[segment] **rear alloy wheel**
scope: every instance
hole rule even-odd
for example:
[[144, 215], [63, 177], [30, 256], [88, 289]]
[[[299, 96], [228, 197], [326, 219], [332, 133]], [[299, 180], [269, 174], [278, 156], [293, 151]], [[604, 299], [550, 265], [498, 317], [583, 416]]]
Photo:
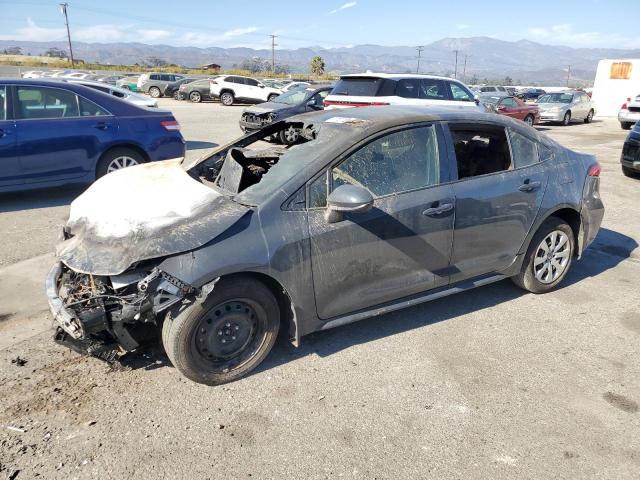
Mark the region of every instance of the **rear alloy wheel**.
[[534, 125], [534, 117], [531, 115], [527, 115], [524, 120], [524, 121], [527, 125], [532, 126]]
[[299, 138], [299, 131], [291, 125], [289, 127], [279, 132], [279, 137], [281, 142], [286, 145], [291, 145], [297, 142]]
[[574, 253], [575, 245], [574, 235], [571, 227], [562, 220], [555, 217], [550, 217], [542, 225], [531, 241], [522, 266], [521, 272], [512, 279], [516, 285], [533, 293], [545, 293], [552, 290], [559, 284], [569, 271]]
[[199, 92], [195, 91], [194, 91], [190, 93], [189, 98], [191, 102], [196, 103], [200, 103], [202, 100], [201, 94]]
[[160, 89], [156, 87], [151, 87], [149, 90], [149, 95], [153, 98], [159, 98], [161, 95]]
[[220, 99], [221, 103], [226, 106], [232, 106], [235, 100], [234, 95], [230, 92], [225, 92], [221, 94]]
[[590, 110], [587, 116], [584, 120], [584, 123], [588, 124], [592, 122], [594, 114], [594, 111], [592, 110]]
[[163, 342], [168, 355], [175, 367], [190, 380], [209, 385], [217, 385], [235, 380], [242, 377], [258, 366], [265, 358], [275, 343], [280, 325], [280, 312], [277, 300], [266, 286], [257, 280], [244, 277], [219, 281], [206, 299], [198, 299], [174, 318], [164, 319], [172, 323], [163, 326]]
[[126, 148], [116, 148], [105, 153], [98, 163], [96, 170], [96, 179], [109, 173], [126, 168], [144, 163], [144, 158], [136, 151]]
[[571, 120], [571, 112], [569, 111], [565, 113], [562, 123], [562, 125], [567, 126], [570, 124]]

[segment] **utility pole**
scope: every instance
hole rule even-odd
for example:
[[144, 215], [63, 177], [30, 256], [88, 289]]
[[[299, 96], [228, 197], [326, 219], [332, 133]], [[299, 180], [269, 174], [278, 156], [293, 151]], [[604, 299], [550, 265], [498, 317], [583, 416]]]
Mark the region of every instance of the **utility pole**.
[[466, 69], [468, 56], [466, 53], [464, 56], [464, 62], [462, 79], [463, 83], [466, 83]]
[[72, 69], [74, 66], [74, 60], [72, 48], [68, 18], [67, 11], [68, 3], [60, 3], [61, 11], [64, 15], [65, 19], [65, 23], [67, 31], [68, 40], [70, 56], [71, 63]]
[[272, 72], [275, 73], [275, 45], [276, 47], [275, 38], [278, 36], [274, 34], [272, 34], [268, 36], [270, 36], [272, 41]]
[[424, 46], [417, 46], [416, 49], [418, 53], [416, 73], [419, 73], [420, 64], [421, 56], [421, 52], [424, 50]]
[[458, 57], [458, 49], [457, 49], [453, 52], [455, 52], [455, 63], [454, 78], [458, 79], [457, 78]]
[[571, 71], [571, 65], [569, 65], [568, 68], [566, 84], [567, 87], [569, 87]]

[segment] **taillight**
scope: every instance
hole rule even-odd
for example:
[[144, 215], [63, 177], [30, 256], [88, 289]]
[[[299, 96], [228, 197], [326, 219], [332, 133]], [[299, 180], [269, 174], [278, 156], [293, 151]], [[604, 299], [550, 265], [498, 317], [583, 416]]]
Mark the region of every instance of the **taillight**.
[[628, 103], [631, 102], [631, 98], [627, 98], [626, 102], [624, 103], [623, 104], [621, 107], [622, 110], [628, 109]]
[[596, 162], [596, 163], [592, 165], [589, 167], [587, 175], [591, 177], [599, 177], [600, 174], [602, 169], [600, 164]]
[[168, 120], [166, 121], [161, 121], [160, 124], [165, 130], [170, 131], [179, 131], [180, 127], [179, 123], [175, 120]]

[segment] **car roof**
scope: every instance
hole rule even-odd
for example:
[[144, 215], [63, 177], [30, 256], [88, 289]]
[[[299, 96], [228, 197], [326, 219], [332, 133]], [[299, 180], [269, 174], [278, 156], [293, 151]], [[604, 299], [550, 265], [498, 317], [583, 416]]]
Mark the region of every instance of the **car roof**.
[[415, 74], [407, 73], [409, 74], [388, 73], [366, 72], [362, 73], [341, 75], [340, 79], [347, 78], [364, 78], [368, 77], [373, 78], [380, 78], [395, 79], [395, 80], [402, 79], [413, 78], [436, 79], [443, 80], [460, 82], [459, 80], [448, 77], [431, 75], [419, 74]]

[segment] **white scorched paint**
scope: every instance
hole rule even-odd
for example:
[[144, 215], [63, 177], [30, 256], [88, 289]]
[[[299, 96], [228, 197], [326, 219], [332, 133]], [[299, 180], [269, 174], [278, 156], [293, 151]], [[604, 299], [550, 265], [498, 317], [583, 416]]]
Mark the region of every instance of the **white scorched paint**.
[[99, 179], [71, 204], [69, 224], [83, 223], [99, 237], [124, 237], [133, 231], [160, 228], [175, 222], [176, 218], [187, 218], [200, 206], [209, 203], [220, 194], [193, 179], [180, 166], [180, 159], [165, 161], [148, 163], [115, 171]]

